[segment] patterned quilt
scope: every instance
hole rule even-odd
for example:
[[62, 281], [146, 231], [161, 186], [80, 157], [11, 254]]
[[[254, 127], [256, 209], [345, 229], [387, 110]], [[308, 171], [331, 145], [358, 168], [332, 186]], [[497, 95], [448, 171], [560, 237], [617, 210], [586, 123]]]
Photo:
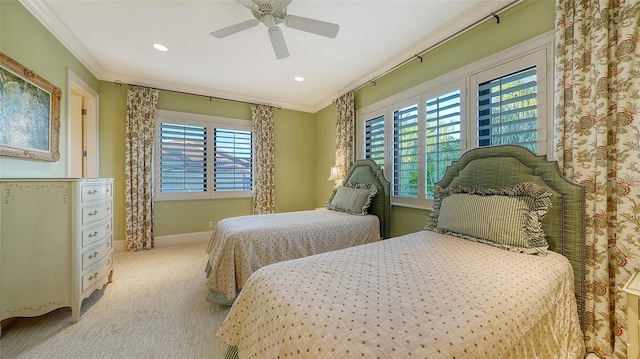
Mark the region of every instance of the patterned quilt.
[[258, 269], [270, 264], [373, 242], [380, 240], [379, 218], [373, 215], [359, 216], [328, 210], [313, 210], [284, 213], [243, 216], [221, 220], [215, 228], [206, 250], [209, 255], [208, 264], [211, 270], [208, 276], [207, 285], [209, 289], [226, 294], [228, 299], [235, 298], [237, 288], [241, 289], [250, 275]]
[[240, 358], [312, 357], [318, 358], [583, 358], [585, 349], [578, 316], [573, 286], [573, 273], [567, 258], [552, 252], [546, 257], [511, 252], [483, 244], [429, 231], [422, 231], [375, 243], [271, 265], [255, 272], [247, 282], [217, 334], [228, 345], [237, 346]]

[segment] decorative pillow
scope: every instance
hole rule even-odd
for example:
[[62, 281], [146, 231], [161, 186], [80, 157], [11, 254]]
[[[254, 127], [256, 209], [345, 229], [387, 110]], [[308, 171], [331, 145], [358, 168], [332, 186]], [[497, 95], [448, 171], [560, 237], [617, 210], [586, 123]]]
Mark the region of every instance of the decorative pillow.
[[541, 221], [551, 206], [551, 192], [544, 188], [529, 182], [525, 182], [510, 188], [499, 189], [436, 187], [432, 212], [425, 227], [427, 229], [497, 246], [502, 248], [524, 253], [546, 255], [548, 246], [542, 226]]
[[344, 187], [340, 187], [335, 190], [327, 203], [327, 209], [338, 211], [356, 215], [366, 215], [372, 199], [378, 192], [377, 187], [373, 184], [357, 184], [347, 183]]

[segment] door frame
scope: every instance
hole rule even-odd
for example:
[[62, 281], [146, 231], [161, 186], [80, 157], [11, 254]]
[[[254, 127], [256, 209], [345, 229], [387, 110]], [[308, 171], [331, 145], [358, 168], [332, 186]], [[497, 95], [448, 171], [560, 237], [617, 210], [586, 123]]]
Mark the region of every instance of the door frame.
[[83, 172], [87, 173], [87, 177], [99, 177], [99, 94], [87, 84], [78, 76], [69, 69], [67, 69], [67, 139], [68, 147], [67, 151], [68, 155], [67, 160], [67, 176], [71, 177], [71, 144], [73, 140], [71, 137], [72, 99], [72, 91], [80, 94], [83, 98], [84, 107], [87, 111], [85, 118], [86, 124], [83, 128], [84, 135], [88, 143], [95, 145], [90, 148], [86, 148], [89, 155], [86, 161], [88, 168]]

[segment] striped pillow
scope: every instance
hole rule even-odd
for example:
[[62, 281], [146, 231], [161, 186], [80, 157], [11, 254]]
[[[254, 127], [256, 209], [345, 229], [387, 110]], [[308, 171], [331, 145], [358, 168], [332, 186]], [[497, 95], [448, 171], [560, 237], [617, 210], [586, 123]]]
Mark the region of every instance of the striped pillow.
[[445, 233], [480, 242], [486, 243], [510, 250], [524, 253], [545, 255], [548, 246], [542, 226], [541, 221], [551, 206], [551, 193], [544, 188], [528, 182], [524, 182], [511, 188], [499, 189], [492, 189], [446, 188], [436, 187], [436, 198], [433, 205], [433, 210], [425, 228], [436, 232]]
[[356, 215], [364, 215], [368, 214], [368, 209], [374, 196], [377, 194], [378, 190], [374, 184], [359, 184], [347, 183], [344, 187], [340, 187], [335, 190], [327, 203], [327, 208], [331, 210], [343, 212]]

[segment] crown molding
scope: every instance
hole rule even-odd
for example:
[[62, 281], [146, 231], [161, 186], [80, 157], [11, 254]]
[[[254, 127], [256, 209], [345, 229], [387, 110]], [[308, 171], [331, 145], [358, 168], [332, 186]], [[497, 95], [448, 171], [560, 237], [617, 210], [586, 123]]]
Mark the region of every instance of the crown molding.
[[103, 67], [97, 60], [82, 44], [69, 28], [65, 26], [51, 9], [45, 1], [37, 0], [18, 0], [46, 29], [81, 63], [91, 72], [93, 76], [99, 79], [105, 71]]

